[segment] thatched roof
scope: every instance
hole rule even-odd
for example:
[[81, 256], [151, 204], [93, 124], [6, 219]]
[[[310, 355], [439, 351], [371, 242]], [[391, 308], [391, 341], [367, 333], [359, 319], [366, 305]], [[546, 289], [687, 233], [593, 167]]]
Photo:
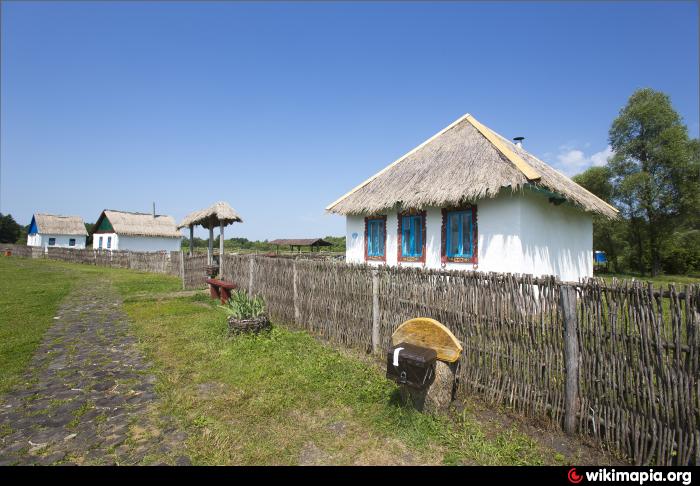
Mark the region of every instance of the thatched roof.
[[70, 216], [54, 215], [42, 213], [35, 213], [34, 220], [37, 226], [38, 233], [46, 234], [65, 235], [72, 235], [87, 236], [88, 233], [83, 220], [80, 216]]
[[314, 238], [310, 239], [279, 239], [273, 240], [268, 243], [282, 246], [332, 246], [332, 243], [326, 241], [320, 238]]
[[327, 207], [327, 211], [340, 214], [365, 214], [378, 212], [393, 208], [399, 209], [454, 206], [481, 199], [494, 197], [505, 188], [515, 192], [529, 187], [553, 192], [586, 211], [597, 213], [613, 218], [617, 216], [617, 210], [547, 164], [481, 124], [468, 113]]
[[93, 229], [93, 233], [100, 232], [100, 227], [105, 216], [116, 234], [130, 236], [165, 237], [178, 238], [182, 237], [176, 226], [175, 221], [171, 216], [163, 215], [154, 215], [151, 213], [145, 213], [129, 212], [114, 210], [104, 210], [100, 216]]
[[186, 216], [178, 226], [178, 228], [200, 225], [207, 228], [220, 226], [223, 222], [224, 226], [236, 222], [244, 222], [238, 214], [227, 202], [220, 201], [205, 209], [193, 212]]

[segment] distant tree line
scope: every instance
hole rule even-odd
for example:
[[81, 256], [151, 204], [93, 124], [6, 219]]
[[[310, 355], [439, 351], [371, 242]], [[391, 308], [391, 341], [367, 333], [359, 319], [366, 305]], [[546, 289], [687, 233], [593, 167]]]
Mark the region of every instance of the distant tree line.
[[[224, 248], [228, 251], [244, 250], [249, 251], [257, 251], [262, 253], [276, 251], [278, 246], [271, 244], [268, 240], [258, 241], [252, 241], [245, 238], [232, 238], [224, 240]], [[333, 245], [329, 247], [322, 247], [322, 251], [345, 252], [345, 237], [327, 236], [322, 238]], [[195, 248], [206, 248], [209, 240], [196, 237], [193, 240]], [[182, 241], [182, 248], [186, 250], [189, 248], [189, 239], [185, 237]], [[219, 236], [216, 236], [213, 243], [214, 248], [219, 248]], [[289, 247], [280, 247], [280, 251], [288, 251]], [[305, 247], [302, 251], [308, 251]]]
[[700, 140], [689, 138], [687, 128], [666, 94], [647, 88], [635, 91], [610, 127], [609, 141], [614, 154], [605, 166], [590, 168], [572, 179], [621, 211], [617, 220], [594, 216], [593, 249], [605, 251], [613, 271], [656, 275], [660, 273], [700, 275]]

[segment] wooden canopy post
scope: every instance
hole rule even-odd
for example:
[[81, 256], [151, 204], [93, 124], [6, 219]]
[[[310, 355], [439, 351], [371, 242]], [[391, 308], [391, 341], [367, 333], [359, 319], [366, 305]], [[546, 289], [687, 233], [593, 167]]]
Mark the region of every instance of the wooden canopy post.
[[224, 222], [220, 220], [220, 241], [219, 250], [220, 254], [219, 261], [220, 269], [221, 269], [223, 265], [224, 245], [224, 230], [225, 224]]
[[213, 233], [214, 235], [213, 229], [213, 225], [209, 225], [209, 231], [208, 252], [208, 264], [211, 265], [213, 264]]
[[189, 225], [189, 234], [190, 232], [189, 239], [189, 256], [193, 256], [193, 225]]

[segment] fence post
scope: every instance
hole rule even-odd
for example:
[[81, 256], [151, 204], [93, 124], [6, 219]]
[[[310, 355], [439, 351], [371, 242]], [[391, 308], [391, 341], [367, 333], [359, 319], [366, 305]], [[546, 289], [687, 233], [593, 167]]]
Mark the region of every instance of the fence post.
[[578, 387], [579, 381], [579, 351], [576, 290], [574, 286], [561, 284], [560, 289], [560, 305], [563, 317], [564, 331], [565, 385], [565, 401], [564, 430], [572, 435], [576, 430], [576, 420], [579, 407]]
[[377, 269], [372, 269], [372, 319], [373, 317], [372, 326], [372, 350], [375, 355], [379, 353], [380, 340], [379, 331], [380, 324], [379, 307], [379, 273]]
[[293, 291], [294, 313], [294, 321], [297, 326], [300, 322], [300, 314], [298, 302], [298, 290], [297, 283], [298, 281], [297, 264], [296, 260], [293, 260]]
[[250, 256], [249, 261], [249, 280], [248, 291], [248, 295], [251, 296], [253, 295], [253, 282], [254, 262], [254, 258]]
[[181, 250], [179, 253], [180, 267], [180, 271], [182, 283], [182, 287], [184, 291], [186, 287], [185, 283], [185, 279], [184, 258], [184, 252]]

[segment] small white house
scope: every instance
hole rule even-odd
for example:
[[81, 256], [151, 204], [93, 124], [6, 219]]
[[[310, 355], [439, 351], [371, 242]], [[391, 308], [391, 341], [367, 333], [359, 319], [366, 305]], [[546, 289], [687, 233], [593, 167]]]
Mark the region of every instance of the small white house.
[[32, 218], [27, 239], [27, 245], [37, 247], [51, 247], [84, 249], [86, 245], [87, 231], [83, 219], [78, 216], [65, 216], [40, 213], [35, 213]]
[[593, 276], [592, 213], [615, 219], [617, 210], [545, 163], [486, 127], [469, 115], [465, 115], [328, 206], [326, 211], [346, 215], [346, 262], [380, 264], [557, 276], [565, 282]]
[[92, 231], [93, 249], [97, 250], [150, 252], [169, 251], [180, 251], [181, 235], [176, 226], [175, 220], [171, 216], [159, 215], [152, 213], [140, 213], [111, 210], [103, 210]]

